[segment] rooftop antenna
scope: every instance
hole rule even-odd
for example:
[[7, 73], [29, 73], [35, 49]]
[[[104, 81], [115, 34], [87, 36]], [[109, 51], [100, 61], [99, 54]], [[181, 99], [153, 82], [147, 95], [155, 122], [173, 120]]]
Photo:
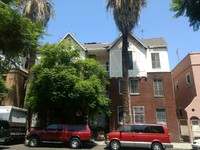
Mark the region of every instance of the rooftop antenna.
[[143, 40], [143, 36], [144, 30], [142, 29], [141, 28], [142, 38]]
[[178, 49], [177, 47], [176, 53], [178, 61], [178, 64], [180, 62], [179, 53]]

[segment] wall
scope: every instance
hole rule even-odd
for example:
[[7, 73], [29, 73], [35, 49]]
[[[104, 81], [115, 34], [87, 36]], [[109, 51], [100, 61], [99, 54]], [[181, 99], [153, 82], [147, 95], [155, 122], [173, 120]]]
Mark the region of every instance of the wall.
[[[144, 106], [145, 112], [145, 123], [156, 123], [156, 109], [166, 109], [167, 119], [167, 124], [171, 137], [171, 141], [174, 142], [179, 142], [179, 135], [178, 122], [175, 109], [175, 102], [172, 85], [171, 73], [167, 72], [163, 72], [161, 73], [149, 73], [147, 74], [147, 78], [140, 78], [140, 94], [138, 95], [130, 96], [131, 104], [131, 108], [133, 108], [133, 106]], [[118, 83], [120, 78], [113, 78], [111, 79], [110, 80], [111, 84], [110, 85], [110, 99], [112, 99], [112, 104], [111, 106], [112, 114], [110, 118], [110, 129], [111, 131], [116, 130], [119, 126], [117, 122], [117, 106], [123, 106], [122, 97], [122, 95], [119, 95], [119, 87]], [[162, 78], [164, 82], [164, 97], [156, 97], [154, 96], [153, 85], [153, 80], [158, 78]]]

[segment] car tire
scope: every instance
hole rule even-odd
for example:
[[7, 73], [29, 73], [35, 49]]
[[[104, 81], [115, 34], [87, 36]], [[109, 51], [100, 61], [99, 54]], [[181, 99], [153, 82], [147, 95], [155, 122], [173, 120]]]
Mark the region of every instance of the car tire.
[[78, 149], [80, 147], [81, 143], [79, 139], [77, 138], [72, 138], [70, 141], [70, 147], [74, 149]]
[[161, 144], [157, 142], [156, 142], [152, 144], [152, 150], [163, 150], [163, 148]]
[[121, 146], [119, 142], [120, 141], [114, 140], [112, 142], [111, 140], [110, 147], [111, 149], [114, 150], [119, 150]]
[[38, 137], [36, 136], [32, 136], [29, 140], [28, 146], [31, 147], [37, 147], [39, 145], [40, 141]]

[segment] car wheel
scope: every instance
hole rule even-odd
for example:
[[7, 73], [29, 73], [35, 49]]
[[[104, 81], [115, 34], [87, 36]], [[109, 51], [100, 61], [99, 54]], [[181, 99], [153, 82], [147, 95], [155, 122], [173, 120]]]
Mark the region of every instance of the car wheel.
[[117, 140], [113, 140], [112, 142], [111, 140], [110, 147], [111, 149], [114, 150], [119, 150], [120, 148], [120, 144]]
[[163, 150], [163, 148], [161, 144], [157, 142], [156, 142], [152, 144], [152, 150]]
[[36, 136], [32, 136], [29, 140], [28, 146], [29, 145], [31, 147], [37, 147], [39, 145], [40, 141], [38, 137]]
[[70, 141], [70, 147], [74, 149], [75, 149], [79, 148], [81, 143], [79, 139], [77, 138], [72, 138]]

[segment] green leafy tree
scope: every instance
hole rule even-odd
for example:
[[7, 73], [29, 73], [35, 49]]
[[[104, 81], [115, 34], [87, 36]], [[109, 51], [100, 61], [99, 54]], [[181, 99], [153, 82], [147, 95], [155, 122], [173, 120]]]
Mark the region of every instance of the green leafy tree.
[[177, 18], [181, 16], [185, 16], [189, 18], [190, 27], [191, 26], [192, 26], [194, 31], [195, 31], [199, 30], [200, 22], [200, 0], [172, 0], [171, 4], [171, 8], [170, 10], [175, 12], [176, 14], [175, 13], [174, 17]]
[[8, 92], [8, 88], [6, 87], [5, 82], [2, 78], [0, 75], [0, 103], [2, 99], [6, 96]]
[[27, 93], [27, 97], [26, 101], [29, 108], [34, 112], [48, 111], [55, 112], [57, 109], [61, 115], [63, 110], [68, 110], [68, 115], [71, 110], [76, 111], [80, 110], [85, 111], [91, 115], [96, 113], [102, 111], [109, 113], [109, 101], [104, 95], [104, 87], [107, 83], [106, 79], [107, 75], [106, 71], [93, 59], [80, 59], [80, 49], [73, 49], [70, 43], [63, 42], [58, 45], [54, 44], [53, 45], [47, 44], [43, 46], [40, 52], [43, 56], [41, 64], [33, 66], [32, 72], [33, 76], [33, 80], [30, 85], [29, 89]]
[[122, 60], [123, 80], [123, 96], [124, 116], [124, 123], [130, 123], [131, 121], [130, 101], [129, 98], [129, 85], [128, 66], [128, 36], [131, 32], [132, 30], [138, 23], [139, 18], [141, 10], [142, 7], [146, 6], [146, 0], [108, 0], [107, 6], [107, 10], [112, 10], [115, 22], [119, 30], [122, 34]]
[[27, 18], [20, 13], [20, 9], [15, 8], [17, 7], [13, 7], [12, 8], [13, 4], [7, 5], [7, 4], [0, 1], [0, 44], [0, 49], [3, 55], [11, 57], [17, 57], [27, 52], [28, 50], [38, 46], [38, 37], [40, 37], [43, 32], [43, 28], [38, 24], [33, 23]]

